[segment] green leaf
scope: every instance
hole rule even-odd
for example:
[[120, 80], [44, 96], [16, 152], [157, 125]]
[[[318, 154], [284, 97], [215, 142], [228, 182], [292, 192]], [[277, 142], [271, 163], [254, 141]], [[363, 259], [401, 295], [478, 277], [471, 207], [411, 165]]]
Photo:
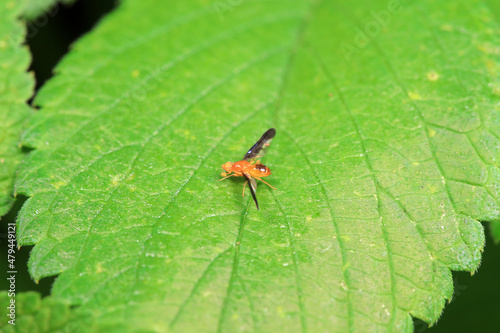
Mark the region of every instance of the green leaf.
[[38, 293], [32, 292], [19, 293], [14, 297], [9, 296], [9, 292], [0, 292], [0, 305], [3, 310], [0, 322], [0, 330], [5, 333], [16, 332], [68, 332], [64, 328], [68, 329], [70, 326], [71, 315], [70, 306], [68, 302], [50, 297], [46, 297], [42, 300]]
[[22, 12], [23, 14], [23, 18], [27, 20], [34, 21], [40, 25], [45, 25], [45, 21], [48, 19], [47, 15], [54, 16], [58, 11], [58, 7], [61, 3], [66, 5], [70, 4], [74, 2], [74, 0], [25, 0]]
[[18, 144], [20, 132], [24, 120], [28, 115], [30, 110], [26, 103], [32, 94], [34, 83], [32, 76], [26, 72], [30, 62], [30, 55], [26, 47], [22, 46], [25, 30], [18, 20], [20, 13], [20, 6], [17, 2], [0, 0], [0, 117], [0, 217], [8, 212], [14, 201], [12, 196], [14, 184], [14, 173], [23, 156]]
[[[159, 7], [156, 1], [125, 1], [91, 33], [80, 40], [58, 67], [57, 74], [41, 91], [35, 102], [42, 107], [22, 137], [24, 144], [36, 148], [23, 165], [15, 189], [30, 196], [20, 213], [19, 244], [35, 244], [28, 267], [34, 279], [60, 273], [53, 287], [53, 296], [79, 306], [75, 313], [93, 312], [96, 329], [187, 332], [194, 331], [352, 331], [411, 332], [413, 316], [434, 324], [453, 292], [451, 270], [477, 270], [485, 238], [480, 221], [498, 221], [500, 210], [498, 203], [500, 145], [498, 24], [488, 7], [478, 1], [436, 2], [359, 1], [341, 4], [337, 1], [245, 1], [241, 2], [171, 1]], [[260, 185], [258, 195], [261, 211], [257, 211], [250, 196], [241, 197], [242, 180], [232, 179], [219, 182], [220, 165], [228, 160], [237, 161], [270, 126], [278, 130], [265, 162], [274, 173], [267, 179], [277, 190]]]
[[497, 244], [500, 243], [500, 223], [494, 223], [490, 225], [492, 226], [491, 227], [492, 233], [494, 239]]
[[497, 23], [500, 23], [500, 3], [494, 0], [487, 0], [486, 2], [490, 9], [494, 15], [495, 20], [496, 18]]

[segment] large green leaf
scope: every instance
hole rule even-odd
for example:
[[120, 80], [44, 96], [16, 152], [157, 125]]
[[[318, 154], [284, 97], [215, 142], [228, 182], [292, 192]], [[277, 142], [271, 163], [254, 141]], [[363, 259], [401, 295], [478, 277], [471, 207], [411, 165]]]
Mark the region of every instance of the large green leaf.
[[23, 156], [18, 144], [21, 127], [29, 112], [29, 108], [26, 102], [32, 94], [34, 84], [32, 76], [26, 73], [30, 60], [29, 52], [26, 47], [22, 46], [25, 30], [18, 18], [21, 12], [21, 6], [15, 1], [0, 0], [0, 119], [0, 217], [7, 213], [13, 202], [12, 194], [14, 185], [14, 173]]
[[[19, 243], [35, 244], [29, 266], [34, 279], [61, 273], [53, 287], [53, 297], [79, 305], [76, 314], [93, 312], [95, 328], [185, 332], [194, 331], [412, 331], [412, 315], [433, 324], [453, 294], [451, 270], [476, 271], [485, 239], [479, 221], [499, 220], [498, 191], [500, 176], [498, 170], [500, 127], [498, 25], [491, 11], [480, 1], [434, 2], [363, 1], [340, 3], [336, 1], [179, 1], [159, 2], [126, 0], [91, 33], [80, 40], [58, 68], [58, 75], [43, 88], [35, 102], [42, 107], [23, 136], [23, 144], [36, 148], [22, 166], [16, 190], [31, 197], [20, 212]], [[268, 181], [279, 190], [259, 186], [260, 211], [256, 210], [250, 196], [240, 197], [242, 183], [234, 179], [218, 182], [221, 163], [239, 159], [254, 141], [271, 125], [278, 131], [265, 163], [274, 171]]]

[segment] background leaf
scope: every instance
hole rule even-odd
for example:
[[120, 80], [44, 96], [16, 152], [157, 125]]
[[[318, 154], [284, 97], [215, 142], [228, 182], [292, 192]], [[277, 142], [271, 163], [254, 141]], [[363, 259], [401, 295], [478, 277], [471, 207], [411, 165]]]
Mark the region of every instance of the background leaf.
[[[74, 2], [74, 0], [25, 0], [23, 4], [22, 12], [23, 18], [29, 21], [33, 21], [39, 18], [43, 14], [47, 12], [51, 7], [55, 8], [57, 13], [56, 4], [61, 3], [66, 5]], [[42, 20], [46, 21], [46, 17], [42, 16]]]
[[20, 131], [24, 120], [29, 115], [29, 108], [26, 102], [32, 94], [34, 84], [32, 76], [26, 73], [30, 60], [30, 56], [26, 47], [22, 46], [25, 30], [17, 18], [20, 14], [20, 5], [15, 2], [1, 0], [0, 5], [0, 50], [0, 169], [0, 217], [7, 213], [14, 201], [12, 196], [14, 183], [14, 175], [16, 168], [23, 156], [18, 144]]
[[[10, 312], [9, 307], [13, 307], [11, 301], [13, 298], [9, 296], [7, 292], [0, 292], [0, 305], [2, 309], [8, 309], [1, 318], [0, 323], [0, 328], [4, 333], [17, 332], [49, 332], [66, 331], [71, 328], [70, 323], [71, 316], [70, 305], [63, 300], [50, 297], [46, 297], [42, 300], [39, 294], [34, 292], [18, 293], [15, 298], [14, 309], [14, 318], [7, 316]], [[7, 321], [14, 319], [15, 325], [8, 324]], [[79, 323], [72, 327], [80, 327]]]
[[[17, 190], [32, 196], [23, 209], [19, 226], [21, 243], [35, 245], [30, 264], [34, 278], [63, 272], [54, 286], [53, 296], [81, 305], [79, 311], [95, 310], [97, 326], [119, 327], [127, 317], [129, 327], [156, 330], [216, 329], [283, 330], [411, 330], [411, 314], [433, 323], [452, 294], [451, 269], [475, 271], [484, 241], [479, 220], [497, 220], [498, 75], [497, 26], [487, 6], [467, 1], [452, 4], [408, 3], [391, 13], [386, 2], [361, 3], [347, 7], [329, 2], [245, 2], [229, 9], [202, 2], [171, 3], [164, 12], [152, 2], [125, 2], [94, 31], [80, 41], [59, 67], [59, 75], [44, 88], [36, 102], [43, 107], [24, 136], [24, 143], [37, 148], [23, 166]], [[217, 168], [228, 159], [236, 160], [271, 125], [279, 130], [266, 162], [272, 169], [276, 192], [260, 187], [261, 212], [254, 211], [250, 197], [241, 198], [237, 182], [217, 182]], [[378, 23], [380, 28], [363, 40], [359, 31], [368, 31]], [[391, 14], [381, 21], [381, 10]], [[355, 50], [346, 54], [346, 44]]]

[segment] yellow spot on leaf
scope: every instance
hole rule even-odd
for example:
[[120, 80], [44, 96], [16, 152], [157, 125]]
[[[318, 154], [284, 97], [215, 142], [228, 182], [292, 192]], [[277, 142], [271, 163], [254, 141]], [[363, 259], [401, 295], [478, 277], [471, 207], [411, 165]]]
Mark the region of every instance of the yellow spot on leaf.
[[412, 92], [408, 92], [408, 95], [410, 99], [415, 100], [421, 100], [422, 98], [418, 93]]
[[187, 139], [196, 140], [196, 137], [191, 134], [189, 130], [188, 130], [179, 129], [175, 131], [175, 133], [180, 135]]
[[131, 75], [133, 75], [131, 76], [135, 78], [137, 77], [141, 74], [140, 73], [138, 70], [133, 70], [135, 71], [132, 71]]
[[285, 312], [283, 311], [283, 307], [280, 305], [279, 304], [276, 308], [277, 313], [282, 317], [285, 317]]
[[430, 129], [429, 132], [429, 137], [432, 137], [436, 135], [436, 131], [432, 129]]
[[114, 175], [113, 177], [112, 175], [112, 180], [111, 182], [112, 186], [116, 186], [120, 184], [121, 180], [121, 176], [119, 175]]
[[489, 85], [491, 88], [491, 90], [494, 95], [500, 95], [500, 82], [493, 82], [489, 83]]
[[60, 181], [55, 183], [54, 182], [53, 186], [55, 189], [59, 189], [61, 187], [66, 185], [66, 182], [62, 181]]
[[428, 185], [429, 192], [432, 193], [437, 193], [442, 190], [441, 189], [439, 186], [432, 185]]
[[453, 31], [453, 27], [452, 26], [447, 24], [444, 24], [440, 26], [440, 29], [444, 31], [451, 31], [449, 32]]
[[439, 78], [439, 74], [437, 72], [433, 71], [427, 73], [427, 77], [429, 81], [437, 81]]

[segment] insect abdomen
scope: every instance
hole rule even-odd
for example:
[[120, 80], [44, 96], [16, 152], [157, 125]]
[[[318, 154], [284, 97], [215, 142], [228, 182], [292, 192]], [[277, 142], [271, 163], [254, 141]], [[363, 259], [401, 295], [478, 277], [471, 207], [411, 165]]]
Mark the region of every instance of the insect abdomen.
[[262, 164], [255, 164], [254, 166], [254, 170], [259, 177], [269, 176], [271, 173], [270, 169], [266, 166]]

